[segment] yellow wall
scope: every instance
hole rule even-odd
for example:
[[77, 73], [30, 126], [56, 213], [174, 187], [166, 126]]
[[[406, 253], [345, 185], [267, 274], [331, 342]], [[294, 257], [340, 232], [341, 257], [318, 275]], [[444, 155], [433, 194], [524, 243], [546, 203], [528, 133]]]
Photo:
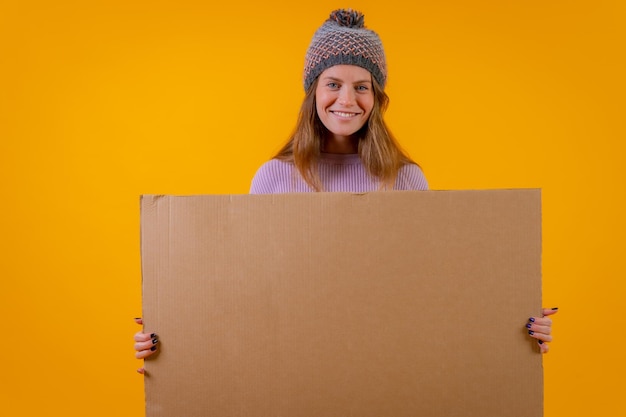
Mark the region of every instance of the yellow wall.
[[1, 210], [0, 353], [1, 367], [0, 416], [143, 416], [143, 384], [132, 349], [131, 336], [138, 328], [131, 319], [141, 314], [138, 199], [141, 193], [246, 193], [254, 170], [276, 150], [292, 128], [301, 97], [301, 62], [312, 33], [333, 8], [349, 5], [366, 13], [366, 24], [379, 32], [386, 46], [389, 66], [390, 125], [410, 153], [422, 165], [433, 189], [542, 187], [544, 214], [544, 305], [561, 307], [555, 326], [556, 342], [545, 359], [545, 417], [626, 415], [623, 304], [625, 289], [624, 245], [625, 225], [625, 11], [624, 1], [543, 1], [461, 0], [412, 2], [404, 0], [339, 2], [248, 1], [229, 5], [197, 0], [1, 1], [0, 6], [0, 160]]

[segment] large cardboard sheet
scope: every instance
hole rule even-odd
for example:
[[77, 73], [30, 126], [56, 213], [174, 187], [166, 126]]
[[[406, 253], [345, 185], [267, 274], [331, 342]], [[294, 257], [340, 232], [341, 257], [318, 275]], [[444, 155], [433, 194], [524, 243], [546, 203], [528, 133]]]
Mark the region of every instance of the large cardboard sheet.
[[359, 194], [341, 193], [316, 193], [269, 195], [142, 196], [141, 211], [144, 329], [160, 335], [160, 353], [145, 363], [146, 417], [193, 417], [198, 416], [243, 417], [336, 417], [425, 416], [538, 417], [543, 415], [542, 357], [524, 329], [527, 318], [541, 312], [541, 192], [536, 189], [514, 190], [446, 191], [400, 191]]

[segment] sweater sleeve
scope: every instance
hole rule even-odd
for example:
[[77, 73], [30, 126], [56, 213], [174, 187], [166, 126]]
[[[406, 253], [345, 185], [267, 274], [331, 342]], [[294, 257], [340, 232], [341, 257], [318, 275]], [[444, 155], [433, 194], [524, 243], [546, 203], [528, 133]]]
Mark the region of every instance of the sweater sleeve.
[[396, 183], [396, 189], [401, 190], [429, 190], [429, 185], [422, 170], [417, 164], [406, 164], [400, 169]]
[[257, 170], [252, 180], [250, 189], [249, 194], [267, 194], [272, 192], [267, 190], [270, 190], [270, 185], [268, 168], [266, 167], [267, 163], [265, 163]]
[[264, 163], [256, 172], [252, 180], [250, 190], [250, 194], [263, 194], [284, 193], [290, 191], [290, 185], [289, 178], [291, 178], [292, 170], [291, 165], [279, 160], [273, 159]]

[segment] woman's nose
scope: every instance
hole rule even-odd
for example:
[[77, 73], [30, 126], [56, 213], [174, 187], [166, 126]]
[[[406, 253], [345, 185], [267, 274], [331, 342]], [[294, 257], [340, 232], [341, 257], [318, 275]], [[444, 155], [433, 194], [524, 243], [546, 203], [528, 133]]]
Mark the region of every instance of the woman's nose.
[[341, 105], [346, 105], [344, 106], [352, 105], [354, 102], [354, 92], [349, 88], [345, 88], [341, 89], [340, 94], [338, 100]]

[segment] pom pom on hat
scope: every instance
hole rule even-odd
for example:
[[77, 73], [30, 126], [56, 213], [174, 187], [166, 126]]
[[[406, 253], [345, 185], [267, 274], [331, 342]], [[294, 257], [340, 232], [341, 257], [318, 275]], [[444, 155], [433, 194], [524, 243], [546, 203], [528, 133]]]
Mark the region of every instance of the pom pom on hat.
[[384, 87], [386, 81], [387, 73], [385, 56], [381, 40], [375, 32], [365, 27], [364, 22], [364, 16], [361, 12], [350, 9], [339, 9], [332, 12], [329, 17], [315, 33], [305, 56], [305, 65], [303, 78], [305, 92], [309, 88], [316, 78], [325, 70], [335, 65], [356, 65], [368, 70], [379, 84]]
[[364, 28], [364, 15], [360, 12], [350, 9], [339, 9], [331, 12], [329, 19], [337, 22], [341, 26], [349, 27], [354, 28]]

